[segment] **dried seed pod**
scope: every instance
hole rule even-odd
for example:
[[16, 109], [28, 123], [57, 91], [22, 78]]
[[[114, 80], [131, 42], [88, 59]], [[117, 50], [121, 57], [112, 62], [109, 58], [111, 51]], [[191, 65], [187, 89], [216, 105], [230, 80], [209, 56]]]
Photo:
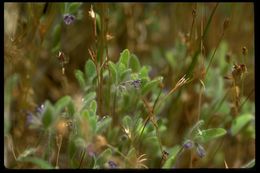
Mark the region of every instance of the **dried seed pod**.
[[223, 25], [223, 30], [226, 30], [228, 27], [230, 23], [230, 19], [228, 18], [226, 18]]
[[197, 16], [196, 9], [194, 7], [192, 11], [192, 16], [195, 18]]
[[242, 53], [245, 57], [248, 53], [248, 49], [244, 46], [242, 49]]
[[225, 57], [226, 62], [230, 64], [232, 55], [231, 52], [228, 52]]
[[58, 120], [58, 123], [57, 121], [55, 128], [56, 126], [56, 133], [59, 135], [63, 135], [61, 136], [65, 137], [69, 134], [70, 130], [70, 126], [68, 124], [69, 121], [65, 119], [61, 118], [63, 119]]

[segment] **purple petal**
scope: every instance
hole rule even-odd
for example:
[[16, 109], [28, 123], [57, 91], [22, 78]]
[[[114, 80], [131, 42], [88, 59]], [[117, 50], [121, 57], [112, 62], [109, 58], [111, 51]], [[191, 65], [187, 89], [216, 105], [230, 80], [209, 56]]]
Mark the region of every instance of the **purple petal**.
[[197, 153], [199, 156], [199, 157], [203, 158], [206, 154], [206, 152], [204, 148], [202, 148], [204, 147], [198, 144], [197, 147]]
[[70, 25], [71, 24], [75, 21], [76, 17], [74, 15], [70, 14], [64, 14], [63, 18], [65, 23], [65, 24]]
[[109, 166], [109, 168], [117, 168], [117, 164], [113, 161], [109, 160], [108, 162]]
[[186, 140], [183, 145], [183, 146], [185, 149], [189, 149], [193, 147], [193, 142], [190, 140]]

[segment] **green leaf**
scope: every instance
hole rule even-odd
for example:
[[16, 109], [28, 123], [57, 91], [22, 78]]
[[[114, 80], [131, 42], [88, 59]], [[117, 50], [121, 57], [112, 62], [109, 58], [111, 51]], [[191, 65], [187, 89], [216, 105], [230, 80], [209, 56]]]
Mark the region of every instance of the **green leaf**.
[[142, 88], [142, 95], [145, 95], [146, 94], [153, 89], [158, 86], [158, 85], [161, 81], [162, 83], [163, 77], [159, 77], [151, 81], [148, 81]]
[[194, 141], [201, 143], [204, 143], [210, 141], [210, 140], [218, 138], [226, 134], [226, 130], [222, 128], [211, 128], [213, 129], [202, 130], [201, 133], [197, 133], [194, 138]]
[[177, 64], [176, 58], [174, 58], [174, 55], [172, 51], [167, 51], [165, 54], [166, 59], [170, 65], [173, 70], [176, 66], [176, 62]]
[[79, 10], [79, 6], [80, 7], [82, 3], [69, 3], [69, 11], [68, 9], [69, 13], [75, 13]]
[[58, 114], [71, 102], [71, 97], [69, 96], [65, 96], [61, 98], [55, 103], [54, 108], [55, 106], [55, 113]]
[[109, 148], [108, 148], [102, 152], [98, 157], [96, 161], [96, 162], [100, 167], [104, 167], [103, 166], [108, 160], [108, 159], [112, 154], [112, 150]]
[[145, 78], [149, 79], [149, 75], [148, 74], [150, 70], [150, 67], [146, 66], [144, 66], [140, 69], [139, 74], [139, 78]]
[[121, 62], [117, 64], [117, 68], [119, 76], [121, 76], [126, 69], [126, 66], [122, 63]]
[[129, 63], [130, 53], [128, 49], [126, 49], [121, 53], [120, 54], [119, 63], [120, 63], [124, 64], [126, 68], [128, 67]]
[[174, 147], [170, 153], [167, 160], [165, 162], [163, 166], [163, 168], [172, 168], [174, 165], [176, 161], [177, 155], [181, 149], [181, 147], [177, 145], [177, 146]]
[[250, 114], [244, 114], [239, 116], [234, 120], [233, 121], [231, 127], [231, 133], [232, 135], [236, 135], [241, 129], [247, 125], [247, 123], [249, 123], [253, 118], [254, 117]]
[[85, 65], [85, 70], [86, 78], [91, 80], [97, 75], [96, 72], [96, 67], [93, 61], [92, 60], [88, 60]]
[[137, 155], [136, 150], [133, 146], [129, 151], [126, 157], [127, 158], [129, 159], [127, 160], [125, 160], [125, 162], [126, 168], [130, 168], [134, 166], [130, 163], [129, 162], [129, 161], [134, 160], [135, 160]]
[[43, 114], [42, 121], [45, 128], [46, 130], [54, 121], [54, 110], [50, 102], [48, 100], [45, 104], [45, 108]]
[[112, 118], [107, 116], [105, 118], [103, 117], [104, 118], [100, 120], [97, 124], [97, 133], [100, 134], [106, 131], [107, 131], [107, 130], [110, 125], [112, 121]]
[[75, 76], [79, 83], [81, 88], [84, 88], [86, 83], [85, 82], [84, 75], [82, 71], [80, 70], [75, 70]]
[[108, 63], [109, 69], [110, 70], [113, 83], [116, 83], [117, 85], [117, 71], [116, 66], [113, 62], [109, 61]]
[[83, 148], [86, 146], [86, 143], [84, 139], [80, 137], [77, 137], [74, 141], [76, 147]]
[[100, 15], [97, 13], [95, 13], [96, 17], [96, 21], [97, 29], [96, 27], [97, 33], [98, 34], [99, 34], [101, 30], [101, 22]]
[[120, 75], [120, 81], [124, 81], [127, 77], [128, 75], [129, 77], [132, 71], [131, 69], [127, 69], [123, 71]]
[[96, 98], [96, 92], [91, 92], [87, 94], [84, 96], [84, 105], [87, 106], [88, 106], [90, 102]]
[[138, 72], [140, 70], [141, 66], [139, 60], [135, 54], [131, 54], [131, 56], [129, 62], [129, 66], [133, 71], [134, 72]]
[[132, 123], [132, 118], [129, 116], [127, 115], [123, 117], [122, 122], [123, 126], [126, 128], [130, 128]]
[[12, 92], [15, 86], [16, 86], [19, 79], [19, 76], [16, 74], [14, 74], [6, 79], [4, 86], [4, 134], [8, 134], [10, 130], [11, 126], [10, 117], [10, 103], [13, 98], [12, 96]]
[[26, 157], [18, 161], [25, 162], [30, 162], [38, 166], [40, 167], [38, 168], [45, 169], [54, 169], [53, 166], [46, 161], [40, 158], [36, 157]]
[[68, 108], [68, 112], [70, 116], [73, 116], [75, 112], [75, 107], [72, 101], [70, 101], [67, 107]]
[[52, 39], [52, 48], [53, 46], [52, 51], [53, 53], [58, 51], [60, 48], [61, 32], [61, 25], [62, 24], [58, 23], [53, 30]]
[[97, 107], [97, 102], [94, 100], [93, 99], [90, 103], [89, 109], [90, 108], [96, 115]]

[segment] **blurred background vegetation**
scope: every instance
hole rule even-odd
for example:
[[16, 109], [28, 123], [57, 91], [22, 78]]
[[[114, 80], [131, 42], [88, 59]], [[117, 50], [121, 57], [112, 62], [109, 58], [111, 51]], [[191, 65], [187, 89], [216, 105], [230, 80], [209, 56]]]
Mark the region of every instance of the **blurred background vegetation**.
[[[4, 59], [5, 101], [5, 134], [11, 134], [15, 153], [21, 153], [29, 146], [36, 145], [37, 131], [30, 130], [26, 124], [26, 111], [32, 111], [46, 100], [54, 102], [64, 95], [69, 95], [78, 100], [81, 94], [74, 72], [75, 69], [84, 69], [84, 64], [90, 57], [88, 49], [95, 46], [95, 39], [93, 31], [93, 23], [89, 11], [92, 4], [94, 10], [100, 14], [102, 3], [83, 3], [70, 10], [76, 17], [74, 24], [66, 25], [63, 20], [63, 3], [4, 3]], [[213, 17], [206, 36], [203, 42], [205, 56], [200, 55], [194, 71], [195, 80], [184, 89], [173, 96], [169, 101], [168, 105], [159, 116], [167, 119], [167, 130], [162, 136], [162, 142], [166, 147], [171, 147], [182, 142], [186, 129], [191, 127], [194, 123], [199, 110], [198, 106], [200, 95], [200, 88], [199, 75], [202, 65], [208, 66], [210, 57], [217, 46], [217, 50], [204, 82], [206, 90], [201, 99], [200, 112], [208, 127], [215, 127], [222, 126], [229, 130], [231, 120], [236, 117], [238, 113], [233, 113], [230, 85], [230, 80], [224, 78], [232, 74], [233, 64], [246, 64], [247, 72], [244, 78], [243, 91], [239, 93], [240, 102], [247, 100], [238, 114], [247, 113], [255, 115], [255, 99], [254, 88], [255, 84], [254, 53], [254, 7], [252, 3], [219, 3]], [[212, 3], [110, 3], [106, 5], [107, 15], [107, 29], [111, 38], [108, 42], [108, 53], [111, 60], [116, 62], [122, 51], [127, 48], [131, 52], [137, 55], [141, 64], [151, 66], [150, 77], [163, 76], [164, 90], [169, 91], [176, 82], [186, 73], [195, 51], [200, 42], [196, 41], [201, 35], [201, 29], [205, 27], [216, 4]], [[255, 147], [254, 126], [248, 126], [244, 132], [236, 136], [228, 136], [209, 145], [207, 151], [212, 154], [197, 164], [197, 167], [225, 167], [223, 159], [229, 167], [241, 167], [255, 157]], [[59, 51], [63, 51], [69, 58], [69, 62], [65, 70], [66, 81], [62, 75], [60, 63], [57, 57]], [[5, 136], [5, 165], [13, 165], [14, 159], [12, 152]], [[223, 27], [223, 23], [228, 18], [230, 22], [218, 47]], [[182, 167], [188, 167], [188, 162], [183, 158], [183, 163]], [[246, 47], [247, 53], [243, 55], [243, 47]], [[227, 93], [229, 97], [224, 97]]]

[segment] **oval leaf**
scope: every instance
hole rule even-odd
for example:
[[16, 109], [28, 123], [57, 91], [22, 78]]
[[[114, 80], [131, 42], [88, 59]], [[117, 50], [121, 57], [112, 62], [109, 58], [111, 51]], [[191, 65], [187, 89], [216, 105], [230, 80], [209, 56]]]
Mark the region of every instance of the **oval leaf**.
[[38, 166], [40, 167], [38, 168], [47, 169], [53, 169], [52, 165], [51, 165], [46, 161], [40, 158], [36, 157], [27, 157], [22, 159], [19, 161], [24, 162], [30, 162]]
[[92, 60], [88, 60], [85, 65], [85, 74], [88, 81], [89, 79], [92, 80], [96, 75], [96, 67], [93, 61]]
[[226, 130], [222, 128], [211, 128], [213, 129], [202, 130], [201, 133], [197, 133], [194, 138], [194, 141], [201, 143], [204, 143], [216, 138], [218, 138], [226, 134]]
[[65, 96], [61, 98], [55, 103], [55, 106], [54, 104], [56, 114], [59, 114], [71, 101], [71, 97], [69, 96]]
[[163, 78], [162, 77], [158, 77], [158, 78], [151, 81], [148, 81], [144, 86], [143, 88], [142, 86], [142, 95], [144, 95], [150, 91], [157, 86], [158, 86], [158, 85], [162, 80]]
[[134, 72], [138, 72], [140, 70], [141, 66], [139, 60], [136, 55], [132, 54], [129, 61], [129, 66], [133, 71]]
[[83, 72], [79, 70], [76, 70], [75, 72], [75, 76], [79, 83], [81, 88], [84, 88], [85, 86], [85, 81]]
[[47, 128], [51, 125], [54, 120], [54, 110], [52, 106], [48, 100], [45, 105], [45, 108], [43, 113], [42, 120], [44, 127]]
[[121, 63], [125, 65], [125, 67], [128, 67], [129, 63], [130, 53], [128, 49], [126, 49], [120, 54], [119, 63]]
[[108, 157], [112, 155], [112, 150], [109, 148], [108, 148], [102, 152], [98, 157], [96, 162], [97, 164], [98, 165], [102, 167], [108, 160]]
[[91, 92], [87, 94], [84, 96], [84, 104], [85, 106], [89, 106], [89, 103], [96, 98], [96, 92]]
[[107, 116], [106, 117], [100, 120], [97, 124], [97, 133], [100, 134], [106, 131], [111, 123], [112, 122], [112, 118]]
[[111, 72], [111, 76], [113, 81], [113, 83], [117, 83], [117, 73], [116, 66], [113, 62], [109, 61], [108, 63], [110, 72]]
[[233, 121], [231, 127], [231, 133], [232, 135], [236, 135], [243, 127], [253, 119], [253, 116], [250, 114], [244, 114], [240, 116], [239, 116], [234, 120]]

